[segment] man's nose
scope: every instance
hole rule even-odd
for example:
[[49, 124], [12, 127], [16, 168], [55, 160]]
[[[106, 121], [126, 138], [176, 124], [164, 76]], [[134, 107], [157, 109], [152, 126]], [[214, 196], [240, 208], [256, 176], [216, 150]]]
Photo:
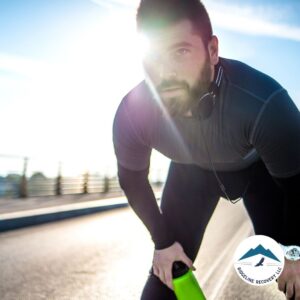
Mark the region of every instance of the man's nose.
[[174, 67], [175, 66], [165, 64], [161, 64], [160, 67], [159, 72], [159, 76], [161, 80], [173, 80], [177, 77], [177, 73]]

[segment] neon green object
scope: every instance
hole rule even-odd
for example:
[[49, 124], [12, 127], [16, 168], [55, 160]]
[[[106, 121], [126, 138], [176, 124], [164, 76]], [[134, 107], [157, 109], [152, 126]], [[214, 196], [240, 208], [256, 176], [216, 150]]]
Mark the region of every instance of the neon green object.
[[181, 276], [173, 279], [173, 285], [175, 294], [178, 300], [206, 300], [206, 299], [191, 269], [188, 272]]

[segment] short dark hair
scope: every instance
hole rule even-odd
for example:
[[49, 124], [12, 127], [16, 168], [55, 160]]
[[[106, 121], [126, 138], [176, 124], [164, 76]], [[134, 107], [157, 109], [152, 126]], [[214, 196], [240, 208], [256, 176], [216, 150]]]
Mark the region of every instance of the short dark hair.
[[209, 16], [205, 7], [200, 0], [141, 0], [137, 12], [136, 18], [138, 31], [141, 32], [148, 33], [156, 29], [164, 28], [162, 27], [173, 24], [184, 19], [187, 19], [191, 21], [195, 30], [201, 37], [204, 44], [207, 45], [212, 36], [212, 28]]

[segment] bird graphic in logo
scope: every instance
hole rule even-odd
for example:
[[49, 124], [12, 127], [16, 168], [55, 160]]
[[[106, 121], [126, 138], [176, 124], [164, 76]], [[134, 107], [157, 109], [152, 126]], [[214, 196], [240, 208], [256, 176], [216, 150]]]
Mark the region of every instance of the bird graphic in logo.
[[253, 267], [256, 267], [263, 266], [263, 263], [265, 259], [263, 256], [258, 263]]

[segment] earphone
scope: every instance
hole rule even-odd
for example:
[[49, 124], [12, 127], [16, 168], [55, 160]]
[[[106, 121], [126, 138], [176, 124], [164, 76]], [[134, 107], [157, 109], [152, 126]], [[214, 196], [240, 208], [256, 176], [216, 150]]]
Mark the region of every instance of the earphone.
[[210, 91], [201, 96], [201, 97], [197, 102], [192, 109], [192, 115], [195, 117], [200, 119], [201, 120], [207, 119], [212, 113], [215, 103], [216, 93], [215, 95], [214, 91]]
[[211, 83], [207, 93], [201, 96], [199, 100], [197, 101], [192, 109], [192, 115], [197, 118], [205, 119], [209, 117], [212, 113], [215, 105], [215, 101], [221, 82], [221, 81], [223, 74], [223, 69], [221, 65], [217, 65], [215, 74], [213, 82]]

